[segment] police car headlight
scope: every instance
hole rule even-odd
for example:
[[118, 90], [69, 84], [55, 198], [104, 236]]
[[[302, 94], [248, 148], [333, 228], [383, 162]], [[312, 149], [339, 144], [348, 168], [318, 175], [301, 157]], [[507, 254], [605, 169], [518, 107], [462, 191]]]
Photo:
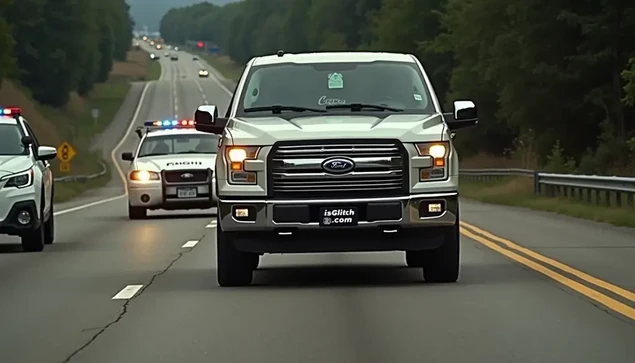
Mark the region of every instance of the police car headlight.
[[160, 180], [160, 174], [156, 172], [143, 170], [136, 170], [130, 173], [130, 180], [137, 181], [145, 182], [150, 181], [155, 181]]
[[23, 188], [28, 187], [32, 185], [34, 180], [34, 174], [33, 169], [28, 170], [28, 171], [17, 174], [7, 176], [2, 179], [7, 180], [5, 187], [10, 187]]

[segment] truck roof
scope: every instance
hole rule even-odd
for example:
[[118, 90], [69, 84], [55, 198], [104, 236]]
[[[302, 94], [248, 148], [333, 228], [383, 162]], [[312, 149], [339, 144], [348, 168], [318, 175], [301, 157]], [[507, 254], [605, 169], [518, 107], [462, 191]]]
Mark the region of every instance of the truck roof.
[[253, 66], [289, 63], [305, 64], [314, 63], [323, 63], [344, 62], [357, 63], [364, 62], [387, 61], [411, 63], [415, 63], [415, 59], [413, 55], [400, 53], [376, 52], [317, 52], [313, 53], [301, 53], [295, 54], [289, 53], [285, 53], [281, 56], [275, 55], [268, 55], [254, 58]]

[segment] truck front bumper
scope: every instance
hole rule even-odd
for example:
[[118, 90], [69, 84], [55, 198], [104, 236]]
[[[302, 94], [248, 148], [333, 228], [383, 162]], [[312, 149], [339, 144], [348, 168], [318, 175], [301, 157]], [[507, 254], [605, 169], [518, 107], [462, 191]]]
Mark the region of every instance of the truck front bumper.
[[[265, 200], [219, 198], [218, 211], [221, 230], [233, 238], [237, 249], [248, 252], [263, 253], [338, 252], [361, 251], [421, 250], [439, 247], [443, 242], [447, 229], [458, 224], [458, 192], [420, 194], [401, 197], [368, 199], [300, 200]], [[356, 212], [356, 226], [323, 226], [320, 221], [322, 208], [354, 208]]]

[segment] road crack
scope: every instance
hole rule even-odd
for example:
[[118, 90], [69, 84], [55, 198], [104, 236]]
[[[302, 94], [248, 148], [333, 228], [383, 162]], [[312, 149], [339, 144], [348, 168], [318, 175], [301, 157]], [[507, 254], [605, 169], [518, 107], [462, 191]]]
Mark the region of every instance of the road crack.
[[147, 284], [146, 283], [140, 291], [134, 296], [123, 304], [121, 312], [117, 316], [116, 318], [104, 326], [96, 329], [99, 329], [86, 343], [70, 354], [67, 358], [62, 361], [62, 363], [67, 363], [69, 362], [93, 343], [104, 333], [111, 327], [121, 321], [128, 312], [128, 310], [130, 303], [141, 296], [154, 282], [160, 276], [168, 272], [168, 270], [186, 254], [193, 250], [191, 249], [179, 253], [164, 269], [159, 271], [152, 276]]

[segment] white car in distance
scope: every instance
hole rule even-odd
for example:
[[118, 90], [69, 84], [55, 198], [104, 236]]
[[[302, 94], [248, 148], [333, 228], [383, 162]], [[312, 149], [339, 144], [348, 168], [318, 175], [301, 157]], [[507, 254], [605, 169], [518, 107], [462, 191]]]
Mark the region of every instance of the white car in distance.
[[158, 120], [146, 122], [144, 126], [136, 130], [141, 139], [135, 153], [127, 152], [121, 155], [122, 160], [131, 162], [127, 172], [128, 212], [130, 219], [146, 219], [148, 210], [175, 210], [208, 209], [216, 206], [216, 197], [214, 171], [220, 136], [201, 132], [194, 129], [194, 120]]
[[24, 252], [38, 252], [43, 250], [45, 245], [54, 243], [54, 219], [53, 206], [54, 182], [49, 160], [54, 159], [57, 154], [56, 148], [48, 146], [41, 146], [27, 120], [21, 116], [21, 110], [16, 107], [0, 107], [0, 235], [20, 236]]

